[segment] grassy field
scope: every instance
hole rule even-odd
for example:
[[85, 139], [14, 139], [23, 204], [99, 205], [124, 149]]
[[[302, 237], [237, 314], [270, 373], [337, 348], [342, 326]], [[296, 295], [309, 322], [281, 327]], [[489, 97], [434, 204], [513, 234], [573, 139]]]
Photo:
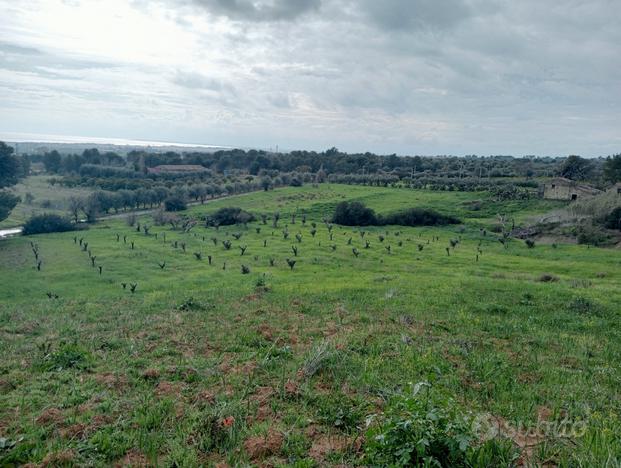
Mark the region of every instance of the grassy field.
[[[148, 236], [119, 220], [105, 220], [87, 231], [8, 239], [0, 244], [0, 464], [176, 466], [382, 466], [412, 459], [412, 453], [454, 453], [442, 463], [465, 466], [510, 466], [531, 463], [565, 466], [618, 466], [621, 461], [621, 252], [571, 245], [527, 247], [522, 241], [511, 240], [506, 247], [479, 228], [493, 225], [501, 212], [520, 221], [553, 207], [548, 201], [497, 203], [484, 194], [412, 191], [393, 189], [323, 185], [249, 194], [189, 209], [194, 216], [232, 205], [257, 213], [282, 212], [278, 228], [256, 222], [243, 226], [216, 229], [197, 226], [188, 233], [153, 225]], [[463, 218], [465, 225], [442, 228], [364, 228], [364, 238], [359, 229], [334, 226], [331, 233], [322, 220], [343, 199], [360, 199], [381, 213], [412, 206], [430, 207]], [[42, 270], [38, 271], [30, 243], [36, 243]], [[140, 223], [152, 225], [151, 216], [143, 216]], [[233, 243], [229, 251], [221, 243], [227, 239]], [[95, 260], [78, 244], [80, 238]], [[292, 270], [285, 259], [296, 260]], [[294, 225], [289, 215], [299, 213]]]
[[[55, 213], [63, 215], [68, 215], [67, 199], [71, 196], [78, 196], [82, 197], [89, 194], [90, 190], [82, 188], [69, 188], [58, 185], [52, 186], [48, 183], [50, 176], [46, 175], [37, 175], [35, 176], [30, 176], [14, 187], [15, 193], [20, 196], [22, 201], [17, 205], [8, 218], [0, 222], [0, 228], [8, 228], [22, 225], [28, 218], [35, 214], [46, 213]], [[27, 201], [26, 194], [30, 194], [34, 197], [31, 202]]]

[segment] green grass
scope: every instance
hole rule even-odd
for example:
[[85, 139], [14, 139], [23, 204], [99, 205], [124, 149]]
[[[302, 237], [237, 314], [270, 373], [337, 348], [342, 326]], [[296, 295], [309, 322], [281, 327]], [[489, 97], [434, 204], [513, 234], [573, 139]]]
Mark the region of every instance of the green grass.
[[[494, 223], [498, 211], [522, 219], [548, 208], [543, 201], [500, 204], [478, 194], [323, 185], [250, 194], [189, 209], [195, 216], [230, 204], [257, 213], [280, 211], [283, 215], [277, 229], [255, 222], [246, 227], [194, 228], [189, 234], [155, 226], [148, 237], [118, 220], [105, 221], [84, 232], [16, 238], [0, 242], [0, 435], [11, 448], [0, 450], [0, 465], [65, 460], [81, 465], [105, 465], [123, 462], [186, 466], [269, 462], [281, 466], [357, 465], [364, 462], [366, 420], [381, 432], [380, 420], [397, 396], [407, 397], [413, 384], [427, 381], [443, 409], [472, 417], [487, 415], [529, 428], [538, 424], [549, 428], [530, 448], [504, 441], [521, 455], [566, 466], [614, 466], [620, 462], [621, 256], [618, 251], [568, 245], [528, 247], [514, 239], [504, 248], [492, 234], [482, 235], [478, 226]], [[358, 229], [333, 227], [333, 241], [321, 220], [341, 199], [361, 199], [381, 213], [418, 204], [458, 216], [467, 224], [445, 228], [365, 228], [372, 247], [366, 250]], [[72, 237], [84, 238], [104, 271], [101, 277]], [[585, 431], [570, 439], [552, 425], [578, 426], [584, 422]], [[497, 449], [485, 447], [472, 464], [483, 467]], [[292, 224], [287, 215], [296, 210], [307, 213], [307, 225]], [[37, 272], [30, 242], [37, 243], [43, 268]], [[463, 203], [481, 199], [481, 210], [471, 213]], [[555, 275], [557, 282], [536, 281], [543, 274]], [[462, 240], [447, 256], [450, 239]], [[316, 238], [311, 237], [311, 221], [318, 223]], [[221, 247], [224, 239], [233, 241], [231, 251]], [[298, 260], [291, 272], [284, 259]], [[285, 240], [281, 232], [286, 224], [291, 235]], [[239, 244], [249, 246], [244, 256], [240, 256]], [[129, 283], [138, 283], [135, 295], [129, 291]], [[242, 263], [250, 268], [250, 274], [241, 274]], [[186, 252], [170, 245], [186, 243]], [[243, 232], [238, 242], [230, 234]], [[290, 246], [300, 247], [296, 258]], [[60, 296], [48, 300], [47, 291]], [[202, 262], [192, 252], [202, 252]]]
[[[58, 185], [52, 186], [48, 183], [50, 176], [44, 175], [29, 176], [13, 188], [16, 195], [20, 196], [22, 201], [17, 205], [8, 218], [0, 222], [0, 228], [8, 228], [23, 225], [25, 221], [33, 215], [44, 213], [52, 213], [64, 215], [68, 215], [68, 210], [67, 201], [70, 196], [77, 196], [82, 197], [92, 192], [88, 189], [82, 188], [69, 188]], [[32, 202], [28, 203], [25, 196], [29, 193], [34, 197]]]

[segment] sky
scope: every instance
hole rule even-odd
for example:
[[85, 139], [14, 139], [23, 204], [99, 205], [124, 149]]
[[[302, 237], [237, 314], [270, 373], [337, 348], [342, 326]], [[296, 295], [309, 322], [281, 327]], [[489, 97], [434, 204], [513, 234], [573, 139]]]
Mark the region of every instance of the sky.
[[153, 140], [243, 147], [321, 150], [334, 146], [344, 151], [410, 155], [465, 154], [560, 155], [604, 156], [621, 151], [621, 0], [87, 0], [0, 0], [0, 132]]

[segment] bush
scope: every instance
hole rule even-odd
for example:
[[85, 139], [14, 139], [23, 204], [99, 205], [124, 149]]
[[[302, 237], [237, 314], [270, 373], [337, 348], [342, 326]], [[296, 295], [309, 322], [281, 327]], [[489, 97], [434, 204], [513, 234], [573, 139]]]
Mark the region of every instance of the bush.
[[459, 220], [453, 217], [443, 215], [433, 210], [418, 208], [411, 208], [403, 211], [385, 215], [381, 220], [384, 225], [417, 226], [432, 226], [437, 225], [460, 224]]
[[25, 235], [39, 234], [44, 233], [65, 232], [75, 230], [76, 226], [67, 218], [54, 214], [43, 214], [31, 217], [25, 224], [22, 233]]
[[441, 467], [492, 466], [511, 466], [516, 454], [510, 443], [504, 443], [497, 439], [491, 439], [486, 442], [480, 442], [480, 436], [471, 417], [459, 411], [454, 401], [431, 393], [425, 389], [426, 383], [415, 384], [412, 394], [395, 396], [389, 403], [384, 414], [376, 425], [371, 426], [367, 434], [366, 461], [369, 466], [437, 466]]
[[617, 229], [621, 231], [621, 207], [618, 207], [613, 210], [604, 218], [603, 223], [606, 228], [611, 229]]
[[169, 196], [164, 202], [166, 212], [167, 211], [181, 211], [187, 208], [186, 202], [181, 197], [175, 196]]
[[363, 203], [356, 201], [342, 201], [337, 206], [332, 221], [337, 224], [349, 226], [359, 226], [378, 225], [378, 220], [376, 214], [371, 208], [366, 207]]
[[363, 203], [356, 201], [344, 201], [337, 205], [333, 218], [333, 222], [343, 225], [352, 226], [366, 226], [373, 225], [377, 226], [386, 225], [415, 226], [428, 226], [454, 224], [461, 223], [457, 218], [444, 215], [429, 209], [419, 208], [412, 208], [378, 217], [371, 208], [366, 207]]
[[243, 224], [254, 221], [255, 219], [254, 215], [237, 207], [226, 207], [218, 210], [214, 213], [206, 218], [206, 222], [208, 226], [223, 226], [239, 224]]

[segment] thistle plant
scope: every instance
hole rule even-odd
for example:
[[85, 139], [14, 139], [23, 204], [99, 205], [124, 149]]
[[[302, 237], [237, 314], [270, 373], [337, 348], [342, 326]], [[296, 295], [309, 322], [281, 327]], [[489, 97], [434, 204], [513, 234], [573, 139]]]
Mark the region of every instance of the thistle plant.
[[263, 247], [267, 247], [267, 241], [265, 238], [263, 242]]
[[158, 266], [163, 270], [165, 268], [166, 264], [166, 262], [158, 262]]
[[293, 213], [291, 215], [291, 224], [295, 224], [296, 219], [296, 215], [297, 214]]
[[103, 267], [101, 266], [102, 265], [98, 266], [99, 272], [100, 277], [102, 275], [102, 271]]
[[208, 255], [208, 264], [211, 265], [212, 265], [212, 256], [210, 255]]
[[239, 246], [240, 252], [242, 257], [247, 249], [247, 245], [243, 245], [245, 246]]
[[398, 241], [397, 245], [400, 247], [402, 247], [403, 243], [403, 241]]
[[232, 236], [237, 240], [238, 240], [242, 237], [242, 233], [238, 232], [234, 232], [236, 233], [232, 233]]
[[450, 256], [450, 248], [448, 247], [445, 248], [447, 255], [448, 256]]
[[424, 245], [423, 244], [419, 244], [418, 243], [417, 248], [419, 252], [423, 250], [424, 249]]
[[305, 225], [307, 221], [307, 219], [306, 214], [303, 214], [302, 217], [302, 225]]
[[337, 245], [335, 244], [333, 244], [330, 246], [333, 252], [336, 251], [337, 247]]
[[299, 244], [300, 243], [302, 242], [302, 235], [299, 233], [297, 233], [296, 236], [295, 236]]
[[311, 236], [314, 238], [317, 232], [317, 230], [316, 229], [312, 229], [310, 232]]
[[293, 251], [294, 256], [297, 256], [298, 252], [298, 250], [297, 246], [293, 245], [291, 247], [292, 253]]
[[211, 240], [215, 246], [216, 244], [217, 246], [218, 240], [216, 237], [211, 237]]
[[359, 256], [359, 252], [357, 248], [353, 247], [355, 248], [352, 248], [352, 252], [355, 257], [357, 258]]
[[187, 243], [183, 242], [180, 244], [183, 252], [185, 253], [186, 251], [186, 244]]
[[380, 242], [384, 242], [385, 238], [384, 236], [380, 234], [378, 237], [378, 238]]
[[390, 245], [386, 245], [385, 248], [387, 251], [389, 255], [391, 252], [391, 247]]
[[224, 240], [223, 242], [222, 240], [223, 247], [224, 245], [225, 250], [230, 250], [232, 245], [232, 243], [228, 240]]
[[126, 289], [127, 285], [127, 283], [123, 282], [122, 281], [121, 285], [124, 290]]
[[38, 261], [36, 266], [37, 270], [37, 271], [41, 271], [42, 263], [42, 261]]
[[134, 250], [135, 246], [134, 241], [131, 241], [131, 250]]
[[278, 222], [280, 218], [280, 214], [279, 212], [275, 212], [273, 215], [273, 228], [277, 228], [278, 226]]
[[[119, 242], [120, 242], [120, 234], [117, 233], [116, 236], [116, 241]], [[74, 243], [76, 242], [75, 239], [76, 239], [74, 236]]]
[[136, 289], [138, 285], [137, 283], [130, 283], [130, 290], [132, 294], [135, 293]]
[[296, 260], [294, 260], [287, 258], [286, 261], [290, 268], [290, 270], [294, 270], [293, 269], [296, 263]]
[[195, 255], [196, 260], [201, 261], [203, 257], [202, 258], [202, 253], [200, 252], [194, 252], [194, 257]]
[[275, 265], [275, 259], [273, 258], [269, 258], [269, 261], [270, 267], [274, 267]]
[[349, 237], [348, 242], [347, 240], [347, 245], [351, 245], [352, 243], [352, 237]]
[[247, 266], [242, 264], [241, 267], [241, 273], [244, 274], [249, 274], [250, 272], [250, 268]]
[[128, 243], [127, 242], [127, 236], [125, 235], [124, 234], [123, 239], [124, 244]]
[[531, 239], [526, 239], [525, 242], [526, 246], [530, 249], [531, 249], [535, 247], [535, 241]]
[[283, 236], [283, 239], [287, 240], [289, 236], [289, 232], [287, 230], [283, 230], [282, 232]]
[[96, 256], [93, 256], [89, 259], [91, 259], [92, 267], [95, 267]]
[[261, 227], [256, 227], [255, 230], [256, 230], [256, 234], [260, 234], [261, 230]]
[[371, 241], [367, 240], [365, 242], [365, 247], [363, 248], [368, 249], [370, 248], [370, 242]]

